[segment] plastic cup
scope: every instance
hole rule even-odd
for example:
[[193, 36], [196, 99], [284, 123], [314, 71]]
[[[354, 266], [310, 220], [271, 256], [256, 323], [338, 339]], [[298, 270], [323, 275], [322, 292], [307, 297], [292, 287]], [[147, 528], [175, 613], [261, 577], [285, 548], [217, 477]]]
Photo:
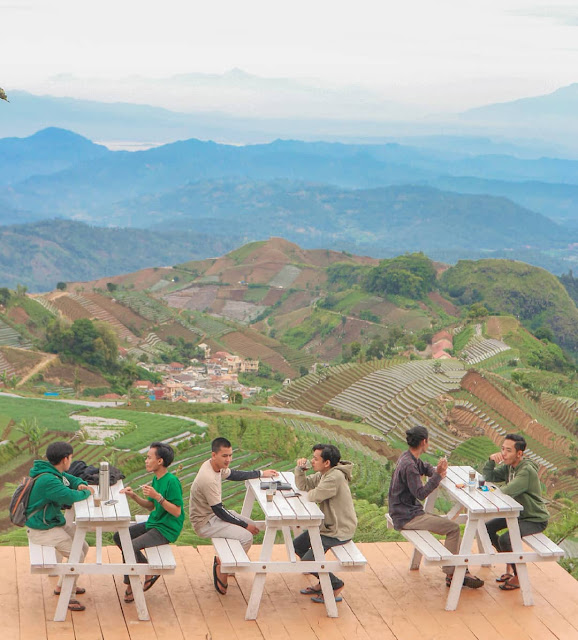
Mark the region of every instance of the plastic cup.
[[96, 508], [100, 508], [101, 506], [101, 498], [99, 494], [95, 494], [93, 495], [94, 507]]
[[267, 489], [266, 494], [266, 498], [267, 502], [273, 502], [273, 499], [275, 494], [275, 490], [271, 487], [272, 488]]
[[483, 476], [479, 476], [478, 479], [478, 487], [481, 488], [485, 486], [485, 479]]

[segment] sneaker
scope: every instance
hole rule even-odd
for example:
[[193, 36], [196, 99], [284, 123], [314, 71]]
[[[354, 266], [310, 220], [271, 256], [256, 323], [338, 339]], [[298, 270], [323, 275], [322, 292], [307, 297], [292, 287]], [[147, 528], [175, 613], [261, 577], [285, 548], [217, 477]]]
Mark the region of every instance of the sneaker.
[[[474, 589], [480, 588], [484, 585], [484, 581], [476, 576], [473, 575], [468, 572], [465, 576], [463, 582], [463, 586], [465, 586]], [[450, 587], [452, 582], [452, 576], [447, 575], [446, 580], [446, 586]]]

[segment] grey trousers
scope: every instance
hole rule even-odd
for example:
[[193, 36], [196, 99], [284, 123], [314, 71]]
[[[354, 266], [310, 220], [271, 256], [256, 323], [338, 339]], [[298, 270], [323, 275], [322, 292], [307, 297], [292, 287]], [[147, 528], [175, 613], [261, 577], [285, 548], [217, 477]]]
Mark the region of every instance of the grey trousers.
[[[196, 532], [200, 537], [207, 538], [219, 537], [239, 540], [246, 553], [249, 550], [253, 542], [253, 535], [245, 528], [241, 526], [226, 522], [215, 515], [212, 515], [208, 522], [197, 530]], [[231, 514], [248, 523], [256, 526], [255, 522], [233, 510], [228, 510]]]
[[[433, 514], [424, 514], [415, 517], [402, 528], [408, 530], [426, 530], [432, 533], [446, 536], [444, 544], [447, 550], [453, 554], [457, 554], [459, 549], [460, 539], [460, 528], [457, 523], [444, 517]], [[453, 566], [443, 566], [442, 571], [448, 575], [452, 575], [455, 569]]]

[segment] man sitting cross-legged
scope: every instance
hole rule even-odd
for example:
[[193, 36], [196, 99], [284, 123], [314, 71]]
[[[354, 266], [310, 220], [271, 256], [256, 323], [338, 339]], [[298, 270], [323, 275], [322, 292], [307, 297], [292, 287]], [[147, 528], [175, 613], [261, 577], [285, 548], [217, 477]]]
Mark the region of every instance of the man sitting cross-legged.
[[[406, 440], [409, 447], [399, 458], [391, 481], [389, 492], [389, 512], [396, 530], [423, 530], [446, 536], [445, 547], [453, 554], [457, 554], [460, 542], [460, 528], [456, 522], [434, 514], [425, 513], [421, 502], [437, 488], [447, 472], [447, 460], [441, 459], [435, 468], [430, 464], [419, 459], [427, 451], [429, 444], [429, 435], [425, 426], [416, 426], [406, 431]], [[471, 588], [478, 588], [484, 585], [484, 581], [468, 572], [465, 576], [463, 584]], [[441, 567], [446, 575], [446, 584], [450, 587], [454, 570], [454, 566]], [[430, 479], [423, 485], [422, 476], [426, 476]]]
[[[544, 503], [541, 493], [541, 487], [535, 463], [524, 457], [526, 442], [522, 436], [515, 434], [507, 434], [505, 438], [500, 451], [490, 456], [483, 470], [483, 474], [486, 480], [505, 484], [500, 487], [502, 492], [510, 496], [522, 505], [523, 509], [518, 519], [521, 537], [541, 532], [547, 527], [549, 515]], [[498, 537], [498, 532], [508, 526], [505, 518], [496, 518], [485, 523], [492, 545], [500, 552], [513, 551], [508, 530]], [[518, 589], [519, 583], [516, 566], [512, 564], [506, 566], [506, 572], [496, 580], [502, 583], [499, 588], [506, 591]]]
[[[174, 459], [174, 451], [170, 445], [159, 442], [153, 442], [150, 447], [145, 460], [146, 471], [154, 474], [151, 484], [146, 484], [142, 487], [144, 498], [137, 495], [131, 487], [126, 487], [120, 491], [136, 501], [139, 505], [152, 512], [147, 521], [132, 525], [129, 530], [137, 563], [147, 563], [147, 558], [141, 551], [147, 548], [166, 544], [176, 541], [182, 530], [184, 522], [182, 487], [178, 478], [167, 470]], [[150, 589], [158, 579], [160, 575], [146, 575], [142, 591]], [[124, 578], [124, 583], [128, 585], [125, 594], [125, 602], [134, 602], [134, 597], [127, 574]], [[120, 533], [116, 532], [113, 537], [116, 544], [121, 548]]]
[[[246, 552], [252, 545], [253, 537], [260, 531], [252, 520], [224, 507], [222, 501], [222, 480], [241, 481], [262, 477], [272, 478], [278, 475], [277, 471], [270, 469], [249, 471], [233, 470], [229, 469], [233, 456], [233, 449], [229, 440], [220, 437], [213, 440], [211, 458], [202, 464], [191, 487], [189, 507], [189, 516], [194, 530], [200, 537], [207, 538], [219, 537], [239, 540]], [[228, 575], [219, 571], [220, 559], [215, 555], [213, 566], [213, 580], [215, 588], [221, 595], [226, 595], [228, 584]]]
[[[295, 482], [298, 489], [308, 491], [307, 499], [318, 504], [324, 515], [324, 519], [320, 529], [322, 546], [325, 552], [332, 547], [345, 544], [351, 540], [357, 527], [357, 519], [349, 485], [351, 481], [353, 463], [342, 461], [339, 450], [336, 446], [327, 444], [318, 444], [313, 447], [312, 468], [315, 473], [307, 477], [306, 472], [307, 460], [303, 458], [298, 460], [295, 470]], [[309, 532], [306, 531], [294, 539], [294, 548], [297, 555], [304, 561], [309, 561], [314, 559]], [[302, 589], [301, 594], [312, 595], [313, 602], [324, 603], [320, 582], [315, 586]], [[328, 573], [337, 603], [343, 599], [339, 595], [344, 586], [344, 582], [333, 574]], [[311, 574], [318, 577], [317, 573]]]

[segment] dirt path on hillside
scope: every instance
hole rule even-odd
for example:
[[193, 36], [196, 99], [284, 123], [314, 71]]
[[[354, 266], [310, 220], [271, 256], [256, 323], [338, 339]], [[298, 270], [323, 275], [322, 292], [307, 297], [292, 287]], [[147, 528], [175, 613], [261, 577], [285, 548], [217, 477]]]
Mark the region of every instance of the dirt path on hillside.
[[19, 387], [25, 383], [33, 376], [37, 373], [44, 369], [53, 361], [58, 358], [58, 354], [47, 354], [45, 359], [40, 362], [31, 369], [18, 383], [15, 387]]

